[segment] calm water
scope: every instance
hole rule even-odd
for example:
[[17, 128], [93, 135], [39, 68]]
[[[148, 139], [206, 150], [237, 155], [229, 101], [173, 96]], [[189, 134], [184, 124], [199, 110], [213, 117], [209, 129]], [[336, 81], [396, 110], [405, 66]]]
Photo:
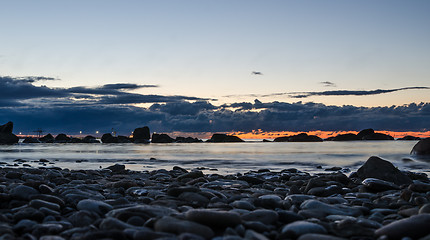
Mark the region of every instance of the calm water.
[[37, 167], [42, 164], [36, 161], [42, 158], [51, 161], [46, 165], [72, 169], [96, 169], [109, 166], [115, 163], [125, 164], [127, 168], [135, 170], [150, 170], [162, 168], [170, 170], [174, 166], [180, 166], [189, 169], [200, 167], [206, 167], [206, 172], [223, 173], [233, 173], [266, 168], [273, 170], [279, 170], [291, 168], [312, 172], [320, 172], [317, 166], [325, 168], [336, 166], [355, 170], [371, 156], [379, 156], [390, 161], [401, 169], [430, 172], [430, 163], [422, 160], [404, 161], [405, 157], [412, 159], [409, 153], [417, 141], [359, 141], [355, 142], [328, 142], [306, 143], [276, 143], [272, 142], [216, 143], [168, 144], [149, 144], [145, 145], [135, 144], [20, 144], [8, 146], [0, 146], [0, 166], [17, 163], [16, 159], [26, 160], [25, 164]]

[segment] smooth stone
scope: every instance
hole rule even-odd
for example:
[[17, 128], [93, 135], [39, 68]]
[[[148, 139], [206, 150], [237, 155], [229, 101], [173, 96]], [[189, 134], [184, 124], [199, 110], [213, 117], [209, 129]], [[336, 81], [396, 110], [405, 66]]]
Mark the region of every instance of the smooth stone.
[[258, 209], [245, 214], [244, 214], [241, 216], [242, 220], [247, 221], [257, 221], [261, 222], [265, 224], [274, 224], [278, 219], [278, 214], [276, 211], [263, 209]]
[[43, 194], [32, 195], [31, 199], [37, 199], [45, 201], [52, 203], [54, 203], [60, 206], [60, 207], [64, 207], [65, 206], [65, 202], [60, 198], [56, 196], [53, 195]]
[[10, 191], [11, 196], [14, 198], [26, 200], [30, 200], [32, 195], [35, 195], [40, 193], [35, 189], [31, 187], [24, 185], [19, 185], [15, 187]]
[[430, 184], [420, 182], [416, 182], [412, 184], [407, 188], [410, 190], [416, 192], [425, 193], [429, 191], [430, 191]]
[[26, 219], [22, 219], [24, 220], [21, 220], [16, 224], [13, 226], [13, 230], [17, 232], [31, 232], [33, 229], [38, 223], [35, 221]]
[[214, 234], [214, 233], [211, 228], [201, 224], [190, 221], [177, 219], [172, 217], [164, 217], [155, 222], [154, 227], [155, 230], [161, 232], [165, 232], [177, 234], [186, 233], [192, 233], [203, 237], [207, 239], [213, 238]]
[[115, 209], [111, 211], [106, 214], [107, 217], [112, 217], [117, 218], [123, 221], [127, 221], [130, 217], [134, 216], [138, 216], [146, 220], [150, 218], [155, 218], [172, 215], [178, 213], [176, 210], [166, 207], [154, 205], [138, 205], [134, 206]]
[[117, 173], [125, 170], [125, 165], [120, 164], [116, 164], [108, 167], [106, 168], [112, 171], [112, 172]]
[[356, 175], [362, 180], [369, 178], [375, 178], [386, 181], [391, 182], [397, 185], [410, 184], [412, 183], [412, 180], [406, 175], [400, 171], [400, 170], [393, 166], [393, 164], [376, 156], [372, 156], [357, 170]]
[[380, 228], [375, 232], [375, 237], [387, 236], [391, 240], [391, 239], [395, 240], [400, 239], [407, 237], [414, 239], [419, 239], [417, 238], [423, 237], [430, 234], [430, 214], [419, 214], [421, 215], [416, 215], [408, 218], [395, 221]]
[[58, 204], [38, 199], [34, 199], [29, 202], [29, 206], [33, 207], [34, 208], [39, 209], [43, 207], [56, 211], [58, 211], [60, 210], [60, 206]]
[[270, 231], [270, 225], [264, 224], [262, 222], [254, 221], [245, 221], [244, 223], [243, 221], [243, 226], [247, 229], [251, 229], [256, 231], [259, 232], [266, 232]]
[[299, 205], [303, 203], [305, 201], [310, 199], [314, 199], [316, 197], [314, 196], [307, 195], [301, 194], [292, 194], [294, 195], [289, 195], [284, 199], [288, 201], [293, 205]]
[[304, 220], [304, 218], [298, 214], [292, 211], [282, 210], [277, 210], [277, 211], [279, 218], [278, 220], [286, 224], [297, 221]]
[[391, 182], [386, 181], [374, 178], [367, 178], [363, 180], [362, 183], [366, 188], [367, 189], [378, 192], [392, 190], [397, 190], [401, 189], [395, 184]]
[[202, 195], [198, 193], [192, 192], [183, 192], [185, 193], [181, 193], [178, 197], [178, 199], [185, 201], [188, 205], [189, 204], [196, 206], [201, 207], [207, 206], [207, 205], [210, 201], [209, 199]]
[[290, 223], [283, 227], [281, 232], [282, 236], [296, 238], [302, 235], [309, 233], [315, 233], [324, 234], [328, 232], [325, 228], [318, 224], [305, 221], [295, 221], [297, 222]]
[[34, 220], [39, 222], [42, 221], [45, 216], [44, 215], [42, 212], [34, 208], [30, 207], [26, 207], [21, 209], [13, 215], [13, 217], [14, 221], [18, 221], [24, 219]]
[[421, 206], [418, 212], [419, 214], [430, 213], [430, 203], [426, 203], [428, 204], [424, 204], [423, 206]]
[[317, 200], [309, 199], [311, 200], [307, 200], [300, 205], [301, 210], [312, 210], [315, 212], [319, 212], [325, 215], [345, 215], [356, 216], [360, 216], [362, 213], [359, 209], [350, 207], [343, 205], [333, 205], [324, 203]]
[[32, 234], [38, 237], [45, 235], [56, 235], [60, 233], [64, 228], [63, 225], [54, 223], [43, 223], [35, 226], [33, 232], [32, 230]]
[[417, 143], [416, 144], [411, 151], [411, 153], [409, 154], [416, 155], [430, 155], [430, 137], [424, 139], [422, 139]]
[[113, 209], [114, 208], [110, 205], [101, 201], [94, 200], [90, 199], [84, 199], [86, 200], [81, 200], [77, 205], [77, 209], [80, 210], [86, 210], [92, 212], [94, 212], [102, 216]]
[[269, 238], [268, 238], [262, 234], [256, 232], [252, 230], [248, 230], [250, 229], [246, 230], [244, 238], [248, 240], [269, 240]]
[[237, 200], [235, 201], [231, 203], [230, 202], [230, 207], [231, 206], [235, 208], [249, 210], [255, 210], [256, 207], [251, 203], [247, 201], [243, 200]]
[[278, 195], [270, 194], [268, 195], [264, 195], [257, 198], [254, 203], [257, 206], [270, 209], [280, 208], [282, 205], [282, 200]]
[[122, 230], [135, 227], [135, 226], [132, 225], [124, 222], [118, 219], [110, 217], [106, 217], [108, 218], [104, 218], [100, 224], [99, 228], [103, 230], [114, 230], [112, 229], [118, 230]]
[[45, 235], [47, 236], [43, 236], [38, 239], [41, 240], [64, 240], [66, 239], [60, 236], [54, 235]]
[[193, 209], [185, 212], [185, 218], [188, 220], [206, 225], [212, 228], [220, 228], [233, 227], [241, 223], [241, 219], [238, 213], [233, 212], [223, 211], [204, 209]]
[[322, 234], [312, 233], [308, 233], [303, 235], [302, 235], [296, 240], [347, 240], [346, 238], [342, 238], [330, 235]]

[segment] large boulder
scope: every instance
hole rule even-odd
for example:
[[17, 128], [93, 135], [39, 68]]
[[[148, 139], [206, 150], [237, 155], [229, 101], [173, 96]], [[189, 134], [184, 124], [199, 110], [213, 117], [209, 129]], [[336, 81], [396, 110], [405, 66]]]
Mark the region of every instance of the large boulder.
[[82, 139], [83, 144], [84, 143], [99, 143], [101, 142], [94, 137], [94, 136], [89, 135], [85, 137]]
[[368, 135], [370, 135], [374, 133], [375, 133], [373, 129], [369, 128], [370, 129], [365, 129], [360, 131], [357, 135], [357, 136], [359, 140], [364, 139], [362, 138]]
[[67, 143], [71, 141], [71, 140], [72, 139], [65, 134], [62, 133], [58, 134], [55, 138], [54, 142], [59, 143]]
[[187, 137], [176, 137], [175, 142], [178, 143], [191, 143], [202, 142], [202, 140], [197, 138]]
[[236, 136], [223, 134], [213, 134], [211, 138], [211, 139], [208, 140], [208, 142], [244, 142], [243, 140]]
[[24, 143], [40, 143], [40, 142], [37, 138], [31, 137], [26, 137], [23, 142]]
[[39, 141], [43, 142], [44, 143], [52, 143], [56, 140], [55, 139], [49, 132], [48, 134], [40, 138], [39, 137]]
[[109, 133], [105, 133], [105, 135], [104, 133], [101, 139], [102, 143], [118, 143], [118, 138], [113, 136], [111, 136], [113, 135]]
[[391, 136], [386, 134], [380, 133], [374, 133], [372, 134], [366, 135], [362, 137], [362, 140], [393, 140], [395, 139]]
[[151, 141], [153, 143], [173, 143], [175, 140], [168, 135], [166, 134], [159, 134], [153, 133]]
[[408, 135], [401, 138], [396, 139], [399, 140], [410, 141], [413, 140], [421, 140], [421, 139], [420, 137], [410, 136], [412, 135]]
[[348, 134], [340, 134], [336, 136], [329, 139], [327, 140], [336, 141], [352, 141], [361, 140], [356, 134], [350, 133], [346, 133]]
[[414, 146], [411, 152], [412, 155], [430, 155], [430, 137], [421, 140]]
[[17, 136], [12, 133], [13, 129], [13, 123], [11, 122], [9, 122], [5, 124], [0, 126], [0, 144], [13, 144], [18, 143], [19, 139]]
[[374, 178], [394, 183], [398, 185], [409, 184], [413, 181], [405, 174], [395, 167], [391, 163], [376, 156], [372, 156], [358, 169], [356, 175], [359, 179], [363, 180], [367, 178]]
[[149, 127], [145, 126], [141, 128], [136, 128], [133, 132], [133, 142], [136, 143], [149, 143], [150, 139], [150, 132]]
[[274, 139], [274, 142], [320, 142], [324, 141], [319, 137], [314, 135], [309, 135], [305, 133], [301, 133], [293, 136], [289, 136], [279, 137]]

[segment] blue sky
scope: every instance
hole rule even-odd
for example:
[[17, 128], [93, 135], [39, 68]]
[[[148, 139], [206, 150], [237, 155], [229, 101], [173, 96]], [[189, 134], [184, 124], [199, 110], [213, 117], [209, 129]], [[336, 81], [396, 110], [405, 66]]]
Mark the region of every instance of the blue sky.
[[[50, 89], [62, 92], [66, 89], [79, 87], [98, 88], [107, 84], [124, 83], [155, 86], [118, 89], [121, 91], [146, 96], [144, 101], [130, 101], [121, 105], [145, 107], [148, 111], [151, 104], [162, 104], [173, 99], [189, 102], [209, 100], [210, 105], [217, 106], [246, 102], [253, 104], [256, 98], [265, 103], [275, 102], [292, 103], [299, 101], [339, 106], [347, 105], [370, 107], [400, 105], [430, 101], [430, 32], [430, 1], [286, 1], [258, 1], [254, 0], [220, 1], [192, 0], [176, 1], [161, 0], [157, 1], [55, 1], [51, 0], [31, 1], [12, 1], [0, 1], [0, 76], [16, 79], [28, 76], [43, 76], [54, 80], [30, 82], [33, 87], [46, 86]], [[28, 105], [29, 99], [16, 99], [22, 106], [35, 109], [36, 105]], [[52, 98], [48, 101], [40, 96], [37, 100], [43, 107], [53, 102]], [[261, 71], [264, 75], [252, 75], [251, 71]], [[66, 93], [69, 104], [76, 103]], [[148, 95], [157, 96], [152, 102], [148, 100]], [[357, 90], [366, 93], [357, 96]], [[67, 99], [55, 99], [63, 103]], [[374, 90], [382, 90], [378, 95]]]

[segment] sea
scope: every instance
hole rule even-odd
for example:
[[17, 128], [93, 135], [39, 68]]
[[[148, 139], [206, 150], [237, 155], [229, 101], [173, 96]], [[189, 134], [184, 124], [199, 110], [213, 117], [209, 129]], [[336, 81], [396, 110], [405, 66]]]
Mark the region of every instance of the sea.
[[175, 165], [189, 170], [198, 169], [206, 173], [229, 174], [242, 173], [254, 170], [265, 169], [276, 171], [293, 168], [311, 173], [327, 172], [327, 169], [334, 167], [341, 167], [346, 174], [355, 171], [371, 156], [378, 156], [389, 161], [402, 170], [430, 173], [430, 159], [421, 159], [410, 155], [411, 150], [418, 141], [359, 141], [337, 142], [332, 141], [318, 142], [265, 142], [252, 140], [240, 143], [204, 143], [134, 144], [83, 144], [73, 143], [63, 144], [57, 143], [41, 144], [30, 144], [20, 143], [13, 145], [0, 145], [0, 167], [58, 167], [72, 170], [87, 169], [100, 169], [116, 164], [124, 164], [129, 170], [148, 171], [159, 169], [171, 170]]

